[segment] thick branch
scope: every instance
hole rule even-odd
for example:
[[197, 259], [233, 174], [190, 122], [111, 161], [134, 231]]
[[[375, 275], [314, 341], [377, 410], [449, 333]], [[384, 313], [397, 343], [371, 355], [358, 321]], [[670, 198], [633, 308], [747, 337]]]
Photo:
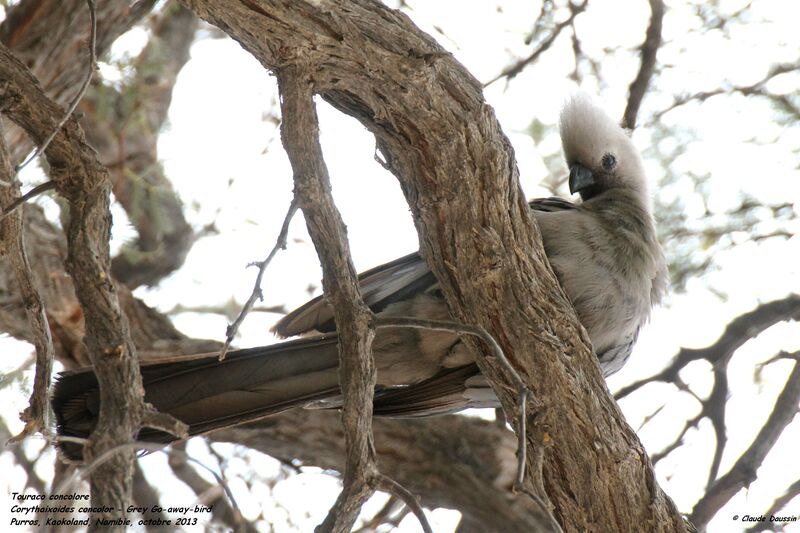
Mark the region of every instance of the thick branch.
[[[110, 277], [109, 239], [111, 219], [109, 209], [110, 186], [106, 169], [100, 165], [76, 121], [71, 118], [55, 137], [45, 153], [50, 169], [50, 178], [57, 183], [57, 190], [69, 201], [70, 219], [67, 232], [68, 250], [66, 266], [75, 286], [75, 291], [84, 313], [86, 334], [84, 341], [98, 377], [101, 401], [99, 422], [86, 455], [91, 457], [129, 441], [138, 429], [143, 407], [141, 379], [126, 318], [121, 312], [116, 292]], [[64, 111], [46, 96], [29, 70], [4, 47], [0, 45], [0, 84], [4, 89], [4, 112], [38, 144], [53, 132]], [[98, 469], [92, 480], [92, 503], [94, 507], [109, 508], [113, 512], [96, 514], [92, 517], [113, 519], [119, 516], [116, 509], [124, 509], [130, 500], [133, 452], [118, 455]]]
[[[311, 65], [315, 91], [340, 110], [358, 119], [374, 134], [387, 167], [398, 177], [417, 226], [422, 253], [438, 279], [455, 319], [484, 328], [495, 338], [543, 408], [529, 415], [528, 450], [544, 450], [545, 487], [555, 507], [555, 515], [566, 530], [622, 530], [632, 527], [653, 530], [684, 530], [684, 521], [657, 484], [644, 449], [609, 396], [585, 335], [548, 265], [519, 185], [511, 146], [482, 96], [481, 85], [428, 36], [414, 27], [405, 16], [371, 0], [332, 0], [324, 3], [248, 0], [225, 6], [206, 0], [184, 0], [198, 15], [225, 30], [266, 67], [278, 71], [292, 64]], [[478, 361], [508, 413], [516, 411], [516, 391], [500, 362], [483, 357]], [[528, 457], [529, 471], [536, 471], [534, 451]], [[468, 340], [477, 352], [482, 347]]]
[[[535, 532], [540, 521], [539, 511], [529, 499], [512, 495], [510, 491], [515, 471], [515, 442], [512, 433], [494, 424], [468, 417], [441, 417], [427, 421], [375, 420], [374, 431], [382, 470], [417, 494], [427, 508], [444, 507], [456, 509], [480, 522], [484, 531], [513, 532]], [[216, 433], [213, 438], [247, 445], [279, 458], [301, 458], [305, 464], [343, 470], [344, 442], [340, 418], [333, 412], [313, 412], [298, 410], [269, 420], [260, 425]], [[38, 284], [42, 289], [55, 334], [57, 356], [69, 365], [88, 364], [74, 339], [79, 338], [83, 330], [73, 290], [63, 269], [63, 245], [56, 227], [47, 223], [37, 205], [25, 209], [31, 255], [38, 258], [33, 266]], [[166, 318], [127, 294], [124, 287], [120, 287], [120, 295], [138, 348], [147, 349], [142, 355], [211, 352], [219, 349], [219, 343], [180, 337]], [[9, 295], [10, 302], [0, 308], [0, 329], [24, 340], [32, 340], [21, 303], [11, 303], [20, 299], [10, 268], [0, 268], [0, 291]]]

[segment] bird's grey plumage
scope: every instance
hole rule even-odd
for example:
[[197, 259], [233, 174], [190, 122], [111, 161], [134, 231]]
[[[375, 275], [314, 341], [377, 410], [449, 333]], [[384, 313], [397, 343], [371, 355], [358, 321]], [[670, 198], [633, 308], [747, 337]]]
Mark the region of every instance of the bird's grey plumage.
[[[667, 272], [661, 248], [657, 241], [643, 165], [637, 150], [628, 135], [584, 95], [579, 93], [564, 107], [560, 120], [560, 131], [565, 158], [571, 174], [578, 168], [587, 171], [594, 181], [579, 191], [584, 201], [575, 204], [559, 197], [533, 200], [529, 204], [542, 233], [543, 242], [549, 261], [588, 332], [606, 376], [620, 369], [629, 356], [639, 331], [648, 318], [652, 307], [660, 302], [667, 285]], [[366, 304], [372, 306], [389, 300], [398, 304], [379, 307], [393, 314], [420, 316], [426, 312], [443, 318], [448, 316], [444, 300], [427, 296], [438, 287], [422, 258], [415, 253], [373, 269], [359, 277]], [[284, 337], [316, 331], [333, 331], [332, 311], [320, 296], [286, 316], [275, 326], [274, 331]]]
[[[628, 135], [586, 97], [579, 94], [566, 104], [560, 117], [560, 131], [571, 192], [580, 194], [582, 201], [576, 203], [560, 198], [535, 199], [528, 204], [541, 230], [545, 251], [552, 267], [588, 333], [605, 375], [618, 371], [629, 357], [639, 332], [665, 291], [667, 278], [664, 260], [656, 237], [642, 161]], [[297, 405], [338, 406], [336, 339], [332, 311], [324, 299], [318, 297], [285, 316], [273, 330], [284, 337], [324, 332], [332, 335], [306, 338], [272, 346], [232, 352], [222, 364], [211, 358], [181, 363], [143, 365], [146, 400], [162, 411], [178, 416], [190, 424], [192, 435], [257, 419]], [[378, 331], [372, 347], [378, 372], [374, 411], [377, 416], [427, 416], [473, 407], [496, 405], [496, 400], [469, 352], [455, 334], [416, 329], [391, 329]], [[435, 278], [417, 252], [365, 272], [359, 277], [363, 298], [373, 311], [386, 315], [448, 320], [448, 310]], [[97, 414], [95, 377], [89, 370], [64, 374], [57, 385], [53, 403], [62, 433], [86, 437]], [[139, 437], [160, 442], [171, 440], [167, 435], [144, 431]], [[80, 458], [80, 449], [63, 449], [74, 458]]]

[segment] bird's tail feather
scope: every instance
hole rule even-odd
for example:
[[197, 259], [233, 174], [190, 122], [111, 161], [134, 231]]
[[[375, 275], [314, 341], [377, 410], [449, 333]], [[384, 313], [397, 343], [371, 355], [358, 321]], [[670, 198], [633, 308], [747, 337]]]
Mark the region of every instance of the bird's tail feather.
[[[141, 363], [145, 399], [159, 411], [174, 416], [189, 425], [189, 435], [195, 435], [255, 420], [312, 401], [338, 394], [338, 357], [336, 335], [301, 339], [269, 346], [233, 351], [221, 362], [212, 354], [166, 362], [155, 361]], [[52, 403], [56, 416], [59, 434], [87, 438], [95, 426], [99, 410], [99, 391], [96, 377], [91, 368], [61, 373], [55, 386]], [[165, 443], [175, 440], [174, 436], [144, 427], [138, 436], [139, 440]], [[64, 442], [60, 447], [65, 458], [78, 461], [82, 459], [82, 446]]]

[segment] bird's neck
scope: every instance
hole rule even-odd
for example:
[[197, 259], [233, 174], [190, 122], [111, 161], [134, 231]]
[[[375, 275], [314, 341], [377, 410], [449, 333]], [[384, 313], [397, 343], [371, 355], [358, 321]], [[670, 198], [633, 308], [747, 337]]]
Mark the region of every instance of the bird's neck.
[[613, 188], [599, 194], [582, 204], [585, 209], [595, 214], [602, 225], [612, 230], [611, 234], [626, 238], [641, 239], [646, 245], [651, 246], [657, 243], [654, 223], [648, 198], [645, 191], [641, 191], [628, 188]]

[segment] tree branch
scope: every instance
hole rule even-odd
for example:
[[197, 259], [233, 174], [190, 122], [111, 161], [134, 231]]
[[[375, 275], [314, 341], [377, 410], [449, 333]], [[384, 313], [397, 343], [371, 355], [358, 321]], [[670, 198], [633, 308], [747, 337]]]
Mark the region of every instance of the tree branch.
[[618, 401], [649, 383], [656, 382], [673, 383], [678, 378], [680, 371], [690, 363], [699, 360], [706, 360], [714, 367], [720, 366], [725, 367], [730, 358], [742, 345], [775, 324], [789, 320], [800, 320], [800, 294], [791, 294], [784, 298], [760, 305], [754, 309], [737, 317], [728, 324], [719, 339], [710, 346], [700, 349], [682, 348], [667, 367], [661, 371], [647, 378], [642, 379], [622, 388], [614, 395]]
[[[797, 480], [788, 487], [784, 494], [777, 498], [770, 507], [764, 514], [764, 516], [778, 516], [778, 513], [791, 501], [800, 494], [800, 480]], [[747, 533], [755, 533], [769, 529], [774, 524], [764, 521], [766, 522], [760, 522], [751, 528], [747, 530]]]
[[641, 47], [641, 55], [640, 68], [635, 78], [629, 86], [629, 95], [621, 126], [633, 130], [636, 126], [636, 121], [640, 106], [645, 95], [656, 66], [657, 53], [662, 41], [662, 26], [665, 9], [663, 0], [649, 0], [651, 11], [651, 17], [644, 41]]
[[[170, 518], [163, 510], [159, 511], [154, 505], [159, 501], [159, 492], [149, 483], [145, 477], [140, 464], [137, 462], [134, 467], [133, 486], [132, 495], [137, 506], [144, 508], [142, 515], [145, 519], [163, 523]], [[146, 527], [146, 531], [157, 531], [164, 528], [150, 527]]]
[[[0, 40], [42, 81], [50, 98], [59, 103], [71, 101], [77, 93], [86, 74], [85, 63], [76, 60], [76, 50], [84, 49], [90, 36], [90, 22], [85, 0], [23, 0], [8, 9], [7, 17], [0, 25]], [[137, 0], [132, 3], [113, 0], [96, 0], [97, 32], [96, 55], [100, 57], [117, 37], [129, 29], [151, 10], [157, 0]], [[19, 129], [14, 129], [7, 138], [11, 151], [12, 161], [19, 162], [32, 149], [32, 144]]]
[[[676, 385], [679, 389], [692, 395], [702, 406], [700, 413], [686, 423], [674, 441], [653, 457], [654, 464], [679, 447], [689, 427], [695, 427], [704, 418], [708, 418], [712, 425], [715, 435], [715, 444], [714, 453], [708, 475], [707, 488], [711, 488], [717, 478], [722, 459], [727, 443], [726, 419], [727, 403], [729, 396], [728, 373], [728, 365], [735, 352], [745, 343], [773, 325], [786, 320], [797, 320], [800, 316], [800, 295], [790, 295], [786, 298], [761, 305], [755, 309], [736, 318], [729, 323], [720, 337], [714, 344], [702, 349], [681, 349], [669, 365], [660, 372], [650, 377], [639, 380], [619, 390], [614, 396], [619, 400], [649, 383], [662, 382]], [[707, 398], [703, 399], [694, 394], [683, 382], [680, 377], [680, 372], [691, 363], [699, 360], [706, 360], [711, 365], [714, 379], [712, 389]]]
[[[386, 165], [397, 176], [410, 207], [420, 238], [421, 252], [438, 279], [455, 320], [484, 328], [495, 338], [536, 399], [547, 407], [544, 416], [528, 416], [528, 451], [541, 447], [535, 436], [547, 436], [543, 464], [546, 494], [555, 506], [554, 514], [565, 530], [615, 530], [635, 524], [643, 529], [684, 530], [684, 521], [656, 482], [644, 449], [609, 395], [583, 330], [550, 269], [521, 190], [511, 148], [489, 106], [484, 103], [481, 84], [429, 37], [414, 27], [404, 15], [371, 0], [331, 0], [322, 6], [305, 2], [247, 0], [223, 7], [208, 0], [183, 0], [198, 15], [226, 31], [267, 68], [278, 71], [299, 63], [313, 73], [314, 91], [344, 113], [356, 117], [374, 134]], [[518, 399], [511, 376], [499, 362], [478, 357], [482, 372], [486, 375], [507, 412], [516, 412]], [[527, 458], [529, 473], [536, 470], [536, 457], [531, 451]], [[485, 350], [479, 341], [465, 340], [475, 350]], [[597, 508], [617, 510], [597, 515]], [[529, 490], [535, 490], [532, 479], [528, 478]]]
[[584, 0], [579, 4], [575, 4], [569, 3], [569, 17], [565, 20], [556, 24], [550, 32], [528, 56], [521, 59], [506, 67], [495, 77], [483, 84], [485, 88], [497, 81], [505, 78], [509, 81], [517, 76], [529, 65], [536, 62], [537, 59], [550, 48], [564, 29], [570, 27], [575, 22], [575, 18], [583, 12], [589, 4], [589, 0]]
[[[538, 531], [540, 511], [529, 498], [513, 495], [511, 489], [516, 469], [514, 435], [503, 426], [470, 417], [452, 416], [422, 421], [381, 419], [373, 421], [376, 446], [382, 470], [422, 498], [422, 504], [428, 508], [443, 507], [456, 509], [480, 523], [487, 532], [510, 533]], [[299, 457], [306, 465], [316, 465], [326, 469], [343, 469], [344, 441], [340, 418], [333, 412], [296, 410], [264, 422], [214, 434], [211, 439], [242, 444], [287, 461]], [[24, 209], [31, 256], [38, 258], [32, 266], [47, 305], [59, 359], [71, 366], [90, 364], [77, 345], [73, 346], [70, 339], [79, 338], [83, 331], [74, 291], [64, 270], [59, 229], [47, 223], [38, 207], [33, 205]], [[166, 318], [127, 294], [124, 286], [119, 286], [120, 298], [131, 323], [132, 334], [142, 358], [185, 353], [212, 352], [219, 349], [219, 343], [180, 337]], [[0, 329], [24, 340], [32, 340], [30, 329], [24, 320], [22, 303], [0, 306]], [[15, 301], [20, 299], [15, 281], [6, 276], [12, 269], [0, 267], [0, 290]]]
[[[101, 406], [98, 425], [87, 451], [90, 457], [129, 441], [138, 429], [143, 409], [141, 378], [126, 318], [121, 312], [116, 292], [110, 277], [109, 239], [110, 235], [109, 186], [106, 169], [96, 160], [95, 153], [86, 143], [83, 133], [75, 120], [71, 118], [58, 132], [45, 152], [50, 169], [51, 179], [57, 183], [57, 190], [69, 201], [70, 217], [67, 234], [68, 242], [67, 269], [71, 276], [84, 314], [86, 331], [85, 342], [100, 383]], [[47, 98], [37, 81], [26, 67], [4, 47], [0, 45], [0, 84], [4, 89], [4, 112], [25, 131], [38, 145], [55, 129], [62, 112], [59, 106]], [[119, 518], [116, 509], [124, 509], [130, 500], [133, 452], [129, 451], [115, 457], [100, 468], [92, 480], [92, 506], [114, 511], [94, 514], [93, 518]]]
[[262, 280], [266, 269], [279, 250], [285, 249], [290, 223], [294, 216], [297, 210], [297, 202], [293, 199], [290, 205], [284, 220], [276, 242], [272, 249], [264, 260], [254, 264], [258, 267], [258, 271], [252, 292], [235, 319], [228, 327], [226, 331], [226, 339], [220, 351], [220, 360], [224, 359], [241, 325], [246, 317], [253, 308], [257, 300], [263, 300], [263, 294], [261, 288]]
[[19, 172], [32, 161], [41, 153], [45, 151], [55, 136], [58, 132], [72, 115], [86, 92], [92, 79], [96, 65], [97, 17], [95, 4], [94, 0], [85, 0], [89, 9], [90, 29], [90, 36], [88, 44], [89, 56], [89, 67], [83, 81], [80, 85], [77, 93], [73, 98], [68, 107], [65, 113], [51, 133], [37, 146], [33, 153], [28, 159], [17, 166], [16, 171]]
[[[535, 530], [538, 522], [526, 498], [514, 497], [509, 492], [514, 476], [514, 439], [510, 433], [482, 420], [462, 417], [438, 419], [437, 424], [382, 420], [377, 421], [378, 448], [386, 473], [423, 497], [425, 507], [446, 506], [478, 518], [485, 531], [524, 532]], [[59, 359], [69, 367], [85, 366], [91, 363], [80, 340], [84, 333], [83, 319], [70, 278], [64, 270], [65, 241], [59, 229], [47, 221], [38, 205], [29, 205], [21, 212], [25, 217], [31, 256], [37, 258], [32, 267], [44, 297]], [[301, 411], [289, 417], [278, 417], [268, 422], [277, 425], [277, 430], [253, 428], [247, 430], [248, 438], [261, 443], [257, 448], [279, 457], [302, 457], [306, 463], [341, 469], [343, 456], [341, 425], [333, 412], [311, 413]], [[48, 90], [60, 95], [78, 81], [77, 75], [66, 81], [71, 69], [78, 75], [78, 63], [40, 54], [42, 49], [62, 51], [70, 48], [73, 37], [56, 27], [60, 21], [69, 20], [71, 11], [79, 18], [83, 10], [75, 8], [73, 1], [23, 1], [9, 12], [35, 4], [50, 5], [41, 9], [52, 15], [43, 20], [38, 11], [17, 25], [4, 21], [3, 28], [11, 30], [16, 51], [32, 63], [57, 70], [59, 77], [49, 78]], [[141, 355], [208, 352], [219, 348], [219, 344], [200, 339], [188, 339], [175, 330], [168, 318], [154, 311], [132, 296], [124, 286], [117, 286], [120, 303], [130, 320], [131, 334]], [[25, 315], [19, 288], [5, 276], [13, 269], [0, 267], [0, 281], [5, 303], [0, 309], [0, 329], [22, 339], [33, 341], [29, 325], [19, 318]], [[123, 19], [110, 11], [124, 4], [100, 1], [98, 5], [100, 42], [97, 49], [102, 51], [104, 42], [115, 37], [114, 32], [136, 19]], [[77, 22], [67, 29], [78, 32], [77, 41], [86, 38], [79, 33], [85, 26]], [[286, 441], [275, 436], [289, 430], [297, 433]], [[14, 153], [26, 152], [15, 143]], [[134, 17], [136, 11], [126, 12], [125, 17]], [[313, 440], [303, 440], [308, 435], [317, 435]], [[38, 35], [27, 37], [25, 31]], [[49, 57], [47, 62], [37, 57]]]
[[[49, 393], [54, 355], [54, 349], [44, 303], [35, 283], [27, 251], [22, 215], [16, 212], [0, 222], [0, 241], [2, 245], [0, 253], [7, 255], [12, 265], [32, 335], [36, 356], [34, 387], [27, 407], [20, 417], [26, 424], [21, 433], [9, 442], [16, 442], [27, 436], [39, 431], [49, 432]], [[10, 205], [18, 198], [22, 197], [20, 193], [20, 185], [10, 159], [2, 129], [0, 127], [0, 181], [9, 182], [9, 186], [0, 187], [0, 205]]]
[[708, 491], [693, 508], [690, 519], [698, 529], [704, 528], [718, 510], [742, 489], [748, 487], [757, 477], [757, 471], [785, 428], [797, 415], [800, 402], [800, 363], [795, 363], [794, 368], [776, 401], [774, 409], [753, 442], [727, 473], [713, 483]]
[[550, 48], [564, 29], [572, 26], [576, 17], [585, 10], [588, 4], [588, 0], [584, 0], [579, 4], [575, 4], [569, 3], [570, 16], [565, 20], [555, 25], [551, 31], [527, 57], [519, 60], [503, 69], [499, 74], [484, 84], [484, 88], [503, 78], [510, 80], [518, 75], [529, 65], [533, 63], [545, 52]]
[[[652, 115], [647, 123], [653, 123], [661, 119], [662, 116], [674, 109], [687, 104], [693, 101], [702, 102], [714, 96], [737, 92], [747, 96], [754, 95], [771, 96], [765, 92], [764, 86], [773, 78], [779, 75], [795, 71], [800, 70], [800, 62], [793, 63], [781, 63], [772, 66], [764, 77], [753, 84], [747, 85], [736, 85], [729, 87], [721, 87], [713, 90], [697, 92], [693, 94], [677, 96], [671, 105]], [[798, 115], [800, 115], [800, 110], [798, 110]]]
[[[481, 524], [486, 532], [509, 533], [527, 533], [541, 530], [541, 511], [529, 498], [511, 493], [516, 470], [515, 450], [516, 442], [513, 433], [486, 420], [461, 416], [444, 416], [428, 419], [395, 419], [377, 418], [373, 421], [376, 447], [382, 471], [401, 484], [421, 499], [423, 505], [430, 508], [444, 507], [458, 510]], [[295, 458], [303, 464], [343, 471], [345, 454], [343, 429], [336, 412], [326, 410], [296, 410], [251, 424], [212, 433], [208, 438], [222, 442], [236, 442], [276, 457]]]
[[314, 105], [310, 72], [298, 65], [284, 67], [278, 71], [282, 118], [281, 137], [293, 169], [296, 201], [304, 213], [309, 233], [322, 263], [324, 296], [333, 306], [339, 345], [339, 379], [343, 396], [342, 421], [345, 429], [346, 449], [346, 463], [342, 492], [323, 523], [316, 530], [322, 532], [349, 532], [365, 501], [374, 493], [380, 477], [376, 463], [372, 431], [372, 408], [376, 371], [371, 351], [374, 332], [370, 326], [371, 313], [362, 300], [357, 277], [351, 258], [344, 224], [331, 196], [329, 178], [319, 141], [319, 127]]
[[[449, 321], [431, 320], [412, 317], [402, 317], [391, 316], [387, 317], [375, 317], [374, 322], [376, 328], [392, 328], [405, 327], [438, 331], [445, 331], [478, 337], [488, 345], [493, 357], [497, 358], [511, 376], [517, 389], [519, 410], [517, 418], [518, 436], [518, 446], [517, 450], [518, 466], [514, 489], [522, 491], [525, 476], [526, 444], [526, 423], [527, 419], [526, 408], [529, 392], [526, 386], [506, 357], [497, 341], [482, 328], [470, 326]], [[537, 486], [541, 486], [541, 461], [539, 456], [536, 463], [538, 469], [533, 473], [537, 482]], [[548, 506], [539, 500], [544, 515], [548, 514]], [[547, 516], [548, 520], [552, 520], [552, 516]]]
[[213, 492], [216, 486], [208, 482], [190, 465], [185, 449], [185, 443], [176, 443], [168, 453], [168, 463], [174, 475], [188, 486], [199, 498], [209, 494], [216, 494], [211, 498], [206, 497], [203, 502], [212, 508], [213, 516], [237, 533], [253, 533], [257, 531], [255, 527], [244, 519], [239, 511], [228, 503], [223, 491]]
[[111, 262], [114, 278], [133, 289], [142, 285], [152, 286], [181, 266], [198, 237], [184, 218], [182, 203], [171, 184], [158, 157], [157, 141], [166, 121], [174, 87], [180, 72], [190, 57], [189, 52], [199, 20], [190, 11], [171, 1], [153, 19], [147, 44], [129, 66], [134, 73], [124, 77], [122, 85], [102, 82], [94, 84], [79, 108], [83, 116], [81, 123], [91, 144], [98, 150], [100, 160], [109, 170], [115, 199], [123, 207], [138, 235], [132, 242], [126, 242]]
[[[51, 181], [47, 181], [31, 188], [26, 194], [18, 194], [12, 199], [4, 199], [2, 209], [0, 209], [0, 221], [3, 221], [6, 217], [10, 215], [18, 208], [28, 201], [45, 192], [55, 189], [55, 183]], [[4, 177], [0, 182], [5, 187], [10, 186], [16, 178], [16, 173], [12, 168], [12, 173]], [[8, 158], [10, 163], [10, 156]]]

